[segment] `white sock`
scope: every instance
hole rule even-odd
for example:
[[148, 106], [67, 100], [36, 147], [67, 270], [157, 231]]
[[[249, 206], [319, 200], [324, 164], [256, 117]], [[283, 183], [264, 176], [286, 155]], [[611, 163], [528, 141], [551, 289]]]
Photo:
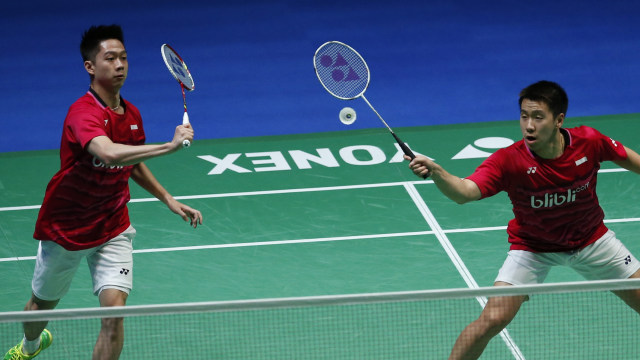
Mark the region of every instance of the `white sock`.
[[22, 350], [24, 354], [29, 355], [34, 353], [39, 349], [40, 345], [40, 336], [39, 336], [34, 340], [30, 341], [26, 339], [26, 334], [23, 340], [23, 350]]

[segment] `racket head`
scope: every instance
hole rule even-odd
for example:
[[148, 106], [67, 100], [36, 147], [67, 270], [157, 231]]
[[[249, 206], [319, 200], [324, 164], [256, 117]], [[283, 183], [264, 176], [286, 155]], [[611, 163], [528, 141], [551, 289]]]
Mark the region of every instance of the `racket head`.
[[316, 74], [323, 87], [332, 95], [337, 98], [344, 100], [349, 100], [357, 98], [363, 95], [369, 85], [370, 79], [370, 74], [368, 66], [360, 54], [350, 46], [338, 41], [330, 41], [323, 44], [316, 50], [313, 61]]
[[164, 61], [169, 71], [176, 80], [182, 85], [184, 89], [190, 91], [194, 90], [195, 85], [191, 74], [185, 62], [180, 56], [172, 47], [167, 44], [163, 44], [161, 47], [161, 53]]

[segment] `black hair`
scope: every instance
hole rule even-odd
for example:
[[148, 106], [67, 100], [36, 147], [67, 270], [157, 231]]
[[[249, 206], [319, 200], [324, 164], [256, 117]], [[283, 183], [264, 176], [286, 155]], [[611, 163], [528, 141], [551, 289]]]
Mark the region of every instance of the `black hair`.
[[99, 51], [99, 46], [102, 41], [113, 39], [117, 39], [124, 45], [124, 38], [122, 28], [118, 25], [114, 24], [112, 25], [106, 25], [92, 26], [84, 32], [80, 45], [80, 51], [84, 62], [85, 61], [95, 61], [95, 58]]
[[521, 105], [523, 100], [526, 99], [533, 101], [540, 101], [546, 103], [546, 104], [552, 112], [554, 117], [556, 117], [562, 113], [566, 115], [568, 107], [568, 97], [564, 89], [558, 84], [554, 82], [543, 80], [530, 85], [523, 89], [520, 93], [519, 104]]

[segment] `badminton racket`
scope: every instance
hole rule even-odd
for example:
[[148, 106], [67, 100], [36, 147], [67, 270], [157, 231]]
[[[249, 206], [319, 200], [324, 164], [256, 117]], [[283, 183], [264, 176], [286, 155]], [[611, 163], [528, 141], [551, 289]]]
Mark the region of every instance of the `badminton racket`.
[[[183, 124], [184, 125], [190, 124], [187, 108], [185, 90], [190, 91], [194, 90], [194, 82], [190, 72], [187, 67], [184, 61], [172, 47], [167, 44], [163, 44], [161, 47], [161, 51], [163, 59], [169, 71], [176, 80], [177, 80], [181, 87], [184, 107]], [[191, 144], [189, 140], [183, 140], [183, 147], [189, 147]]]
[[368, 66], [362, 56], [355, 50], [351, 47], [341, 42], [335, 41], [330, 41], [323, 44], [316, 50], [313, 61], [316, 74], [320, 82], [327, 91], [336, 98], [343, 100], [352, 100], [358, 98], [362, 98], [378, 117], [386, 127], [397, 142], [404, 153], [412, 159], [416, 156], [403, 141], [398, 137], [387, 123], [366, 98], [364, 94], [368, 87], [370, 82], [370, 74]]

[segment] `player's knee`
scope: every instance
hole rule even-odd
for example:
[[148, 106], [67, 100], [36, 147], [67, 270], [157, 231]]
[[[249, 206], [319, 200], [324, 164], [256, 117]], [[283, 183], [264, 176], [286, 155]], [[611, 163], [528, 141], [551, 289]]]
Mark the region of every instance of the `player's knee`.
[[54, 301], [40, 299], [36, 296], [32, 294], [31, 298], [30, 299], [24, 309], [28, 311], [33, 310], [49, 310], [54, 309], [57, 305], [59, 301], [60, 300], [52, 300]]
[[103, 318], [101, 321], [102, 331], [106, 333], [109, 337], [118, 337], [120, 333], [122, 333], [124, 328], [123, 323], [124, 325], [124, 318]]
[[128, 295], [127, 293], [118, 289], [108, 288], [102, 289], [99, 293], [99, 298], [100, 304], [102, 307], [121, 306], [125, 306]]
[[477, 321], [479, 325], [483, 328], [483, 332], [487, 333], [496, 334], [503, 330], [513, 319], [512, 315], [500, 309], [494, 309], [496, 310], [484, 311], [483, 312], [480, 317]]
[[640, 289], [635, 289], [633, 290], [614, 291], [614, 293], [624, 301], [627, 305], [640, 314]]

